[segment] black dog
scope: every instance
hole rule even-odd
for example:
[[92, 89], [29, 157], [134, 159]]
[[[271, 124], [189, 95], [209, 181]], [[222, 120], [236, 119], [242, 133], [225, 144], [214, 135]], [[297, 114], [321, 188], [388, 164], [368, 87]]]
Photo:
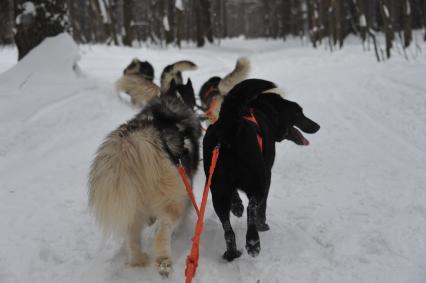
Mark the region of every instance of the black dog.
[[307, 133], [316, 133], [321, 126], [304, 116], [302, 109], [298, 104], [284, 99], [278, 94], [267, 92], [277, 87], [272, 82], [255, 79], [250, 79], [242, 82], [235, 86], [226, 97], [222, 105], [218, 121], [209, 127], [204, 138], [203, 145], [204, 168], [207, 176], [211, 162], [212, 152], [216, 146], [220, 144], [220, 153], [216, 168], [212, 179], [211, 190], [214, 208], [222, 224], [224, 230], [227, 249], [223, 256], [226, 260], [231, 261], [241, 255], [236, 245], [235, 236], [230, 223], [230, 210], [237, 216], [241, 216], [244, 209], [237, 193], [237, 189], [244, 191], [249, 199], [247, 210], [247, 220], [246, 249], [251, 256], [256, 256], [260, 251], [260, 244], [258, 231], [265, 231], [269, 229], [266, 223], [266, 205], [271, 179], [271, 169], [273, 165], [275, 156], [275, 143], [287, 139], [301, 145], [309, 145], [308, 141], [295, 127]]
[[139, 59], [135, 58], [134, 58], [128, 66], [124, 69], [123, 73], [124, 75], [135, 74], [142, 76], [145, 79], [152, 82], [154, 78], [154, 69], [152, 65], [147, 61], [140, 61]]
[[221, 80], [221, 78], [217, 76], [215, 76], [210, 78], [204, 83], [200, 89], [199, 95], [203, 110], [207, 110], [210, 106], [212, 101], [215, 97], [220, 95], [220, 90], [219, 92], [218, 86]]

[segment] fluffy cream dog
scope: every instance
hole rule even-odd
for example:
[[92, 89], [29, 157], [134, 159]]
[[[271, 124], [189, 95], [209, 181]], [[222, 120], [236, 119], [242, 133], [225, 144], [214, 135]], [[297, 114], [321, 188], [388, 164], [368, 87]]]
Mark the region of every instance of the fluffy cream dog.
[[[132, 266], [145, 266], [148, 262], [148, 258], [142, 251], [140, 236], [142, 229], [156, 219], [158, 225], [153, 245], [155, 262], [159, 273], [167, 277], [172, 268], [171, 249], [171, 235], [176, 225], [185, 214], [190, 202], [176, 166], [177, 161], [182, 162], [191, 181], [197, 169], [199, 160], [199, 144], [198, 140], [201, 134], [201, 128], [200, 123], [193, 110], [183, 101], [190, 101], [195, 100], [192, 85], [190, 81], [185, 85], [176, 86], [173, 82], [171, 89], [160, 97], [154, 99], [132, 120], [124, 124], [108, 135], [104, 142], [98, 150], [92, 165], [89, 177], [89, 204], [93, 211], [96, 220], [106, 234], [113, 234], [127, 237], [129, 256], [128, 264]], [[192, 99], [187, 98], [192, 95]]]

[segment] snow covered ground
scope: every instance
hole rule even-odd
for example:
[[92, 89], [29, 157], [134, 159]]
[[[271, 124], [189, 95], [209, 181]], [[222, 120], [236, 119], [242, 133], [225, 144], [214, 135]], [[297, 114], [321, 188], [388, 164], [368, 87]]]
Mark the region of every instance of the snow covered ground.
[[[161, 279], [153, 267], [134, 269], [125, 266], [126, 254], [121, 240], [103, 238], [87, 208], [87, 172], [96, 149], [106, 134], [137, 112], [119, 99], [113, 89], [113, 83], [134, 56], [149, 61], [155, 66], [157, 81], [163, 66], [179, 59], [191, 59], [199, 65], [199, 70], [184, 75], [192, 78], [196, 91], [207, 78], [213, 75], [223, 75], [233, 68], [236, 58], [245, 54], [253, 62], [252, 76], [272, 80], [289, 92], [289, 98], [302, 104], [306, 115], [318, 122], [322, 128], [316, 135], [306, 136], [311, 142], [310, 147], [299, 147], [289, 142], [279, 143], [270, 197], [268, 214], [271, 231], [261, 234], [262, 251], [257, 258], [251, 258], [244, 252], [241, 258], [229, 264], [220, 258], [225, 248], [222, 229], [210, 203], [206, 215], [205, 229], [201, 244], [199, 268], [194, 282], [346, 282], [426, 282], [426, 51], [409, 61], [397, 55], [388, 62], [377, 64], [373, 53], [363, 53], [360, 44], [352, 44], [331, 54], [325, 50], [274, 41], [250, 40], [227, 40], [219, 47], [168, 49], [123, 48], [99, 46], [83, 46], [78, 50], [65, 35], [57, 40], [49, 40], [14, 68], [16, 53], [14, 49], [0, 49], [0, 73], [0, 97], [0, 282], [183, 282], [185, 258], [189, 249], [195, 218], [193, 213], [177, 232], [173, 242], [174, 272], [168, 280]], [[244, 249], [246, 221], [245, 217], [232, 220], [240, 250]], [[195, 190], [199, 199], [204, 181], [202, 172], [196, 177]], [[143, 241], [148, 250], [154, 232], [152, 228], [143, 233]], [[78, 77], [71, 69], [78, 52], [81, 56]]]

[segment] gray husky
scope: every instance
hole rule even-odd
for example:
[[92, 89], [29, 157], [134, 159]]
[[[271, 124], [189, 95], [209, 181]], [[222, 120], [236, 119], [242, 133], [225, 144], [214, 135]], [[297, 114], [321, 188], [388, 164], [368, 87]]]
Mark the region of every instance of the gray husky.
[[199, 160], [199, 139], [201, 135], [201, 128], [199, 120], [193, 110], [195, 99], [191, 82], [189, 79], [186, 85], [176, 85], [173, 80], [169, 90], [159, 97], [152, 99], [147, 105], [137, 116], [109, 134], [98, 150], [92, 165], [89, 177], [89, 203], [94, 213], [96, 220], [106, 234], [113, 234], [127, 237], [129, 255], [128, 264], [132, 266], [145, 266], [148, 262], [148, 258], [142, 251], [140, 235], [143, 228], [156, 220], [158, 225], [153, 245], [155, 263], [159, 273], [167, 277], [172, 268], [171, 249], [171, 235], [179, 220], [185, 215], [190, 203], [183, 183], [176, 166], [181, 161], [191, 181], [197, 169]]

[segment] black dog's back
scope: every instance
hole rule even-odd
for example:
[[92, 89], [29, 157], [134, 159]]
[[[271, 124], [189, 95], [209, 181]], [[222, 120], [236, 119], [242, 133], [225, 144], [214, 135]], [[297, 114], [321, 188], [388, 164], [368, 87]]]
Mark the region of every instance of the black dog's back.
[[[216, 182], [220, 183], [222, 179], [229, 184], [232, 183], [231, 193], [237, 187], [250, 195], [256, 194], [267, 184], [268, 172], [272, 166], [275, 153], [274, 141], [269, 133], [267, 118], [260, 112], [255, 109], [249, 110], [249, 104], [254, 100], [264, 91], [275, 88], [274, 84], [270, 82], [262, 80], [253, 79], [244, 81], [233, 88], [223, 102], [218, 121], [207, 129], [203, 142], [203, 148], [204, 168], [207, 175], [211, 161], [211, 155], [215, 146], [220, 144], [220, 154], [216, 173], [225, 178], [214, 178], [214, 183], [212, 189], [216, 186]], [[244, 117], [250, 114], [251, 110], [255, 116], [258, 124], [246, 121]], [[257, 135], [262, 135], [262, 148], [260, 148]], [[226, 195], [230, 194], [220, 189]], [[218, 184], [220, 188], [224, 184]]]
[[[252, 145], [251, 139], [247, 136], [256, 137], [256, 125], [245, 123], [241, 123], [245, 114], [247, 113], [249, 103], [255, 100], [260, 93], [267, 90], [275, 88], [275, 86], [272, 82], [256, 79], [250, 79], [236, 85], [226, 97], [222, 105], [218, 121], [207, 129], [203, 142], [204, 154], [204, 166], [207, 174], [210, 164], [211, 154], [215, 146], [219, 144], [222, 146], [221, 153], [224, 159], [230, 150], [233, 156], [232, 162], [235, 163], [237, 155], [246, 160], [245, 154], [258, 148], [257, 144]], [[263, 120], [261, 123], [264, 124]]]

